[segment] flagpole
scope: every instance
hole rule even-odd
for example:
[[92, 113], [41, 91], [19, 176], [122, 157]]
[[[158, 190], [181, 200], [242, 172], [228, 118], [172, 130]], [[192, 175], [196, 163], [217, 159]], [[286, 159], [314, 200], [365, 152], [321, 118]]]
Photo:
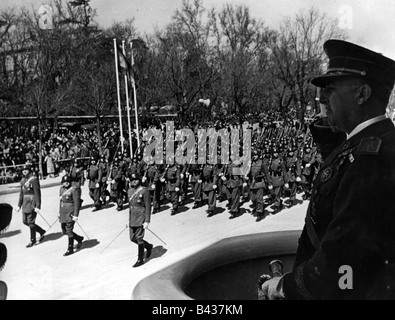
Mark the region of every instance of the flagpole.
[[[140, 141], [139, 128], [138, 113], [137, 102], [136, 89], [134, 75], [133, 73], [133, 78], [132, 82], [134, 97], [135, 116], [136, 126], [137, 136], [138, 148], [140, 148]], [[131, 62], [133, 68], [134, 63], [133, 44], [133, 42], [130, 42], [131, 52]]]
[[116, 79], [117, 87], [118, 107], [119, 114], [120, 130], [120, 136], [122, 153], [124, 152], [124, 148], [123, 143], [124, 139], [123, 137], [122, 118], [121, 105], [120, 88], [119, 81], [118, 62], [118, 58], [117, 43], [115, 38], [113, 39], [114, 43], [114, 51], [115, 59]]
[[[128, 82], [128, 76], [126, 72], [124, 79], [125, 77], [125, 84], [126, 98], [126, 102], [128, 125], [129, 141], [130, 155], [131, 159], [133, 155], [132, 136], [131, 133], [132, 129], [131, 131], [130, 109], [129, 93]], [[126, 57], [125, 46], [125, 40], [123, 40], [122, 43], [122, 47], [124, 56]]]

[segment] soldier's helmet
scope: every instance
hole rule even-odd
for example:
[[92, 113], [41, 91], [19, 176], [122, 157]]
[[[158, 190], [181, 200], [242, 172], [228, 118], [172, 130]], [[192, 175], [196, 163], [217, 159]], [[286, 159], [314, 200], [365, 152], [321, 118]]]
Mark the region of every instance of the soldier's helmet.
[[136, 173], [134, 173], [131, 175], [131, 179], [129, 180], [133, 181], [140, 180], [140, 181], [142, 180], [140, 175]]
[[22, 170], [26, 170], [31, 171], [32, 169], [32, 164], [28, 162], [24, 164]]
[[62, 178], [61, 182], [63, 183], [68, 182], [70, 183], [71, 181], [71, 176], [67, 175], [64, 175]]

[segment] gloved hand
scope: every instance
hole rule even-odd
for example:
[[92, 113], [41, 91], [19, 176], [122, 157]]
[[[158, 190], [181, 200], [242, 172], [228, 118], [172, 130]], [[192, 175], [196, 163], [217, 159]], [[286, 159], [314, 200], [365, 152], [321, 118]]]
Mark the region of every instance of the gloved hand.
[[224, 181], [226, 181], [227, 180], [225, 176], [223, 176], [220, 178]]
[[146, 229], [149, 227], [149, 223], [148, 222], [144, 222], [143, 224], [143, 228]]
[[151, 187], [154, 191], [156, 189], [156, 185], [154, 184], [152, 184]]
[[309, 163], [308, 163], [306, 164], [306, 168], [308, 168], [312, 165]]
[[198, 183], [201, 184], [202, 182], [202, 180], [198, 180]]
[[143, 177], [142, 180], [143, 184], [147, 179], [146, 177]]
[[289, 188], [289, 184], [287, 183], [285, 183], [285, 187], [288, 189]]
[[275, 277], [271, 279], [264, 282], [261, 289], [264, 297], [268, 300], [281, 300], [285, 299], [285, 296], [283, 290], [283, 277]]
[[180, 176], [181, 180], [182, 179], [184, 178], [184, 174], [181, 173]]
[[301, 178], [299, 177], [297, 177], [296, 180], [297, 182], [301, 182]]
[[100, 187], [100, 184], [98, 183], [97, 182], [95, 186], [96, 188], [96, 189]]
[[214, 184], [213, 186], [213, 190], [216, 190], [217, 189], [217, 185]]
[[112, 179], [111, 184], [114, 184], [115, 182], [115, 180], [113, 180]]
[[177, 192], [181, 191], [180, 190], [180, 188], [176, 187], [175, 190]]
[[269, 190], [272, 190], [273, 188], [272, 184], [271, 186], [270, 184], [268, 187]]
[[245, 181], [243, 184], [243, 188], [246, 188], [247, 187], [247, 183]]
[[76, 216], [72, 216], [72, 220], [76, 222], [78, 221], [78, 217]]
[[164, 178], [160, 178], [160, 180], [162, 183], [166, 181], [165, 180]]

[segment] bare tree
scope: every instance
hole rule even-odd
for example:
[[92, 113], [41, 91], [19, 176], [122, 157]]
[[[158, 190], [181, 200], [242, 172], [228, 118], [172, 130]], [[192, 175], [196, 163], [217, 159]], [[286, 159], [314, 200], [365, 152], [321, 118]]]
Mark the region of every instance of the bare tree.
[[338, 28], [336, 21], [330, 19], [324, 14], [320, 14], [316, 8], [312, 7], [308, 11], [299, 13], [293, 18], [286, 18], [280, 28], [280, 32], [275, 43], [272, 47], [273, 69], [273, 77], [278, 79], [282, 82], [281, 89], [285, 88], [291, 92], [292, 97], [295, 107], [298, 107], [301, 121], [303, 121], [303, 115], [309, 102], [314, 100], [315, 96], [315, 90], [310, 83], [311, 79], [319, 73], [325, 60], [325, 55], [323, 51], [323, 43], [330, 38], [344, 39], [346, 36], [342, 30]]

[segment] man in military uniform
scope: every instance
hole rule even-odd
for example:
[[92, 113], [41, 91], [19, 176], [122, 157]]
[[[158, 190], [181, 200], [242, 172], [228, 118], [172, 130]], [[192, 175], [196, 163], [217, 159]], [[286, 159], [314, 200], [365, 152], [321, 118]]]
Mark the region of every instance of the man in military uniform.
[[121, 211], [123, 209], [124, 197], [124, 192], [126, 179], [123, 166], [120, 165], [118, 161], [114, 161], [109, 175], [110, 190], [111, 201], [116, 203], [117, 205], [117, 211]]
[[160, 195], [160, 190], [157, 186], [159, 179], [159, 165], [158, 165], [154, 163], [150, 164], [147, 164], [145, 169], [142, 171], [144, 171], [144, 175], [142, 179], [143, 186], [147, 188], [147, 189], [150, 193], [152, 199], [153, 205], [153, 210], [152, 214], [154, 214], [160, 211], [160, 202], [161, 204]]
[[279, 156], [277, 149], [273, 149], [273, 157], [272, 161], [270, 165], [270, 183], [269, 188], [271, 191], [272, 198], [274, 203], [274, 213], [277, 213], [282, 210], [283, 206], [283, 202], [281, 198], [282, 196], [283, 188], [285, 184], [285, 174], [286, 172], [284, 162]]
[[66, 175], [62, 177], [62, 185], [60, 188], [59, 196], [60, 196], [59, 220], [63, 234], [68, 236], [68, 246], [67, 250], [64, 254], [64, 256], [68, 256], [74, 253], [74, 239], [78, 240], [77, 241], [77, 251], [82, 247], [83, 237], [78, 235], [73, 231], [75, 223], [78, 220], [80, 208], [80, 196], [78, 190], [72, 186], [72, 181], [70, 176]]
[[106, 203], [110, 196], [108, 191], [107, 188], [107, 184], [108, 178], [110, 174], [110, 169], [108, 161], [105, 155], [103, 154], [100, 158], [99, 165], [98, 163], [99, 169], [102, 173], [100, 183], [100, 195], [101, 203], [106, 204]]
[[194, 202], [193, 209], [197, 208], [200, 206], [202, 199], [202, 176], [201, 178], [202, 172], [202, 165], [196, 164], [189, 164], [188, 167], [187, 175], [189, 176], [189, 180], [191, 185], [192, 193], [193, 191]]
[[[23, 177], [20, 184], [20, 192], [18, 206], [17, 211], [19, 212], [22, 208], [23, 223], [30, 228], [30, 243], [25, 247], [29, 248], [33, 247], [33, 246], [42, 242], [44, 238], [45, 230], [35, 223], [37, 215], [37, 213], [40, 213], [41, 205], [41, 191], [39, 181], [37, 177], [32, 172], [32, 166], [28, 164], [23, 167], [22, 171]], [[40, 238], [36, 241], [36, 233], [40, 233]]]
[[177, 213], [179, 202], [180, 183], [181, 183], [180, 173], [180, 169], [178, 165], [174, 164], [169, 166], [165, 173], [167, 199], [172, 203], [171, 215], [173, 215]]
[[214, 213], [216, 205], [216, 199], [217, 179], [217, 175], [216, 168], [214, 165], [210, 164], [206, 164], [203, 168], [202, 175], [202, 185], [203, 197], [203, 201], [207, 201], [208, 209], [207, 208], [208, 217], [210, 217], [214, 215]]
[[229, 219], [234, 219], [240, 215], [240, 205], [241, 189], [243, 182], [241, 176], [235, 171], [239, 169], [241, 164], [239, 160], [234, 160], [228, 165], [226, 174], [222, 178], [226, 183], [227, 190], [228, 204], [230, 211], [230, 215]]
[[85, 177], [84, 172], [83, 163], [80, 159], [75, 159], [74, 164], [74, 165], [71, 170], [70, 175], [71, 183], [73, 187], [77, 192], [79, 194], [80, 200], [79, 202], [81, 207], [83, 201], [81, 197], [82, 191], [81, 189], [85, 182]]
[[130, 188], [128, 191], [129, 213], [129, 220], [130, 240], [138, 245], [138, 259], [132, 267], [138, 267], [144, 264], [144, 254], [146, 249], [146, 258], [149, 259], [153, 248], [153, 245], [144, 240], [144, 234], [149, 225], [151, 218], [151, 200], [149, 191], [141, 185], [141, 177], [135, 174], [130, 183]]
[[252, 161], [250, 171], [248, 175], [248, 179], [250, 192], [250, 198], [252, 202], [253, 209], [253, 213], [257, 218], [257, 222], [261, 221], [264, 216], [264, 203], [263, 199], [264, 195], [264, 190], [269, 179], [269, 176], [267, 168], [261, 159], [259, 159], [259, 154], [258, 150], [253, 150], [252, 155]]
[[179, 165], [180, 173], [180, 200], [179, 204], [182, 205], [185, 203], [187, 197], [188, 191], [188, 187], [189, 183], [187, 175], [188, 165], [186, 164], [182, 165]]
[[100, 199], [100, 185], [102, 177], [102, 171], [100, 167], [101, 166], [98, 166], [96, 162], [97, 162], [96, 158], [92, 158], [91, 161], [90, 167], [88, 169], [88, 177], [87, 177], [89, 181], [89, 195], [94, 202], [95, 207], [92, 211], [97, 211], [101, 209], [102, 205], [102, 203]]
[[301, 172], [300, 165], [298, 161], [297, 157], [293, 149], [289, 149], [286, 155], [285, 160], [285, 165], [286, 169], [285, 178], [284, 192], [287, 197], [289, 197], [289, 208], [296, 204], [297, 183], [301, 180], [300, 178]]
[[304, 227], [300, 238], [293, 271], [281, 277], [276, 277], [263, 283], [262, 289], [267, 299], [329, 299], [333, 300], [370, 299], [395, 299], [395, 217], [394, 213], [395, 201], [393, 194], [395, 187], [395, 126], [385, 115], [386, 109], [395, 81], [395, 62], [381, 54], [345, 41], [337, 40], [328, 40], [323, 46], [329, 58], [328, 71], [323, 75], [313, 79], [312, 83], [320, 88], [320, 103], [327, 113], [321, 113], [322, 117], [311, 124], [310, 129], [314, 139], [324, 159], [324, 163], [315, 181]]

